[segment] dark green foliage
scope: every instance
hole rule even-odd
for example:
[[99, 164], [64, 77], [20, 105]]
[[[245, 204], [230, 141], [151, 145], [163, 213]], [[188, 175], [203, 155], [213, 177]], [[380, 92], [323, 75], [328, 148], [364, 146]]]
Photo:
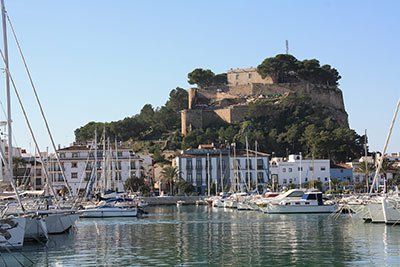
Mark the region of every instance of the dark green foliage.
[[213, 79], [214, 81], [215, 74], [210, 70], [209, 69], [205, 70], [201, 68], [196, 68], [196, 69], [189, 73], [188, 76], [188, 83], [191, 84], [196, 84], [200, 87], [207, 87], [213, 84]]
[[155, 140], [162, 139], [163, 134], [167, 134], [171, 132], [176, 132], [177, 129], [180, 129], [180, 121], [179, 111], [188, 107], [188, 95], [187, 91], [178, 87], [170, 91], [168, 102], [160, 108], [153, 108], [153, 106], [149, 104], [144, 105], [139, 114], [122, 120], [108, 123], [89, 122], [89, 123], [75, 130], [75, 137], [76, 141], [84, 141], [94, 139], [95, 128], [97, 132], [98, 139], [99, 141], [104, 128], [108, 137], [109, 135], [111, 139], [117, 138], [118, 141], [138, 140]]
[[175, 185], [177, 189], [180, 193], [188, 194], [192, 193], [195, 189], [193, 185], [190, 183], [182, 179], [179, 179], [179, 180]]
[[278, 54], [277, 56], [265, 59], [257, 68], [258, 73], [264, 78], [268, 75], [275, 83], [294, 82], [303, 80], [315, 84], [338, 85], [338, 81], [341, 77], [336, 69], [331, 67], [330, 65], [326, 65], [320, 66], [320, 62], [315, 59], [299, 61], [292, 55]]
[[201, 68], [196, 68], [196, 69], [189, 73], [188, 76], [188, 83], [191, 84], [197, 84], [199, 87], [204, 88], [214, 85], [223, 85], [227, 83], [227, 74], [225, 73], [218, 74], [216, 75], [210, 70], [209, 69], [205, 70]]
[[125, 191], [135, 192], [139, 192], [146, 193], [150, 192], [150, 188], [148, 184], [145, 183], [144, 178], [132, 177], [130, 177], [125, 181], [124, 186]]

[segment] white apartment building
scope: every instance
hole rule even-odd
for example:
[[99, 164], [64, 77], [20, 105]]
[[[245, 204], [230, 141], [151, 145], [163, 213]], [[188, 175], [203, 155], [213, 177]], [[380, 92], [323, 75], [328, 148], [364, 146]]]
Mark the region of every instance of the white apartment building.
[[[195, 187], [195, 191], [201, 194], [207, 194], [206, 190], [208, 185], [208, 176], [210, 176], [210, 184], [213, 182], [217, 184], [219, 188], [223, 182], [224, 188], [229, 187], [235, 183], [242, 190], [246, 190], [246, 185], [249, 175], [253, 186], [257, 184], [256, 177], [258, 177], [258, 185], [263, 188], [268, 181], [269, 173], [269, 157], [259, 155], [256, 158], [254, 154], [249, 154], [249, 165], [246, 164], [247, 160], [247, 155], [238, 153], [235, 158], [229, 149], [190, 149], [181, 152], [181, 155], [174, 159], [174, 165], [180, 169], [182, 178], [186, 181], [190, 183]], [[235, 181], [234, 177], [236, 177], [236, 183]]]
[[[80, 191], [84, 191], [90, 181], [94, 170], [98, 180], [102, 179], [103, 167], [103, 151], [102, 146], [98, 146], [97, 155], [95, 155], [95, 149], [93, 144], [88, 143], [86, 144], [75, 143], [70, 146], [58, 150], [62, 167], [68, 184], [74, 196]], [[112, 188], [118, 192], [124, 192], [124, 182], [130, 177], [146, 177], [151, 173], [148, 169], [152, 167], [152, 160], [150, 156], [134, 154], [130, 148], [118, 147], [113, 146], [107, 151], [111, 151], [108, 161], [111, 168], [111, 174]], [[61, 189], [64, 185], [61, 169], [57, 163], [55, 156], [50, 159], [49, 171], [54, 187]], [[94, 166], [96, 161], [98, 166]]]
[[271, 159], [270, 164], [270, 171], [271, 175], [272, 183], [275, 187], [277, 184], [281, 187], [286, 187], [292, 184], [299, 185], [312, 180], [312, 179], [321, 181], [323, 185], [329, 183], [330, 175], [330, 161], [323, 159], [305, 159], [300, 155], [289, 155], [287, 160], [281, 157], [275, 157]]

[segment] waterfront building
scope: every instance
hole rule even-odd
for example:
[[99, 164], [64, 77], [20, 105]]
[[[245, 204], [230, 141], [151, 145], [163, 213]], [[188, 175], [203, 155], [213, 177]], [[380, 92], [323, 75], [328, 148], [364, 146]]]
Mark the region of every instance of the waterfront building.
[[[234, 185], [235, 189], [246, 191], [246, 185], [250, 177], [252, 188], [258, 183], [259, 187], [262, 191], [269, 179], [269, 156], [259, 152], [256, 158], [255, 153], [249, 153], [247, 162], [247, 155], [244, 151], [239, 152], [234, 156], [232, 149], [228, 148], [217, 149], [212, 146], [203, 146], [198, 149], [190, 149], [182, 151], [181, 154], [174, 159], [174, 165], [180, 169], [182, 178], [186, 181], [190, 183], [195, 187], [195, 191], [201, 194], [207, 194], [208, 180], [210, 176], [210, 183], [217, 183], [220, 192], [222, 183], [226, 192]], [[210, 193], [215, 194], [215, 192]]]
[[346, 164], [331, 164], [330, 169], [330, 179], [335, 178], [339, 179], [340, 182], [344, 181], [348, 181], [350, 183], [354, 183], [353, 170], [353, 169], [350, 165]]
[[[95, 156], [95, 144], [89, 143], [74, 143], [68, 147], [58, 149], [61, 165], [64, 171], [65, 177], [70, 188], [74, 196], [80, 191], [84, 191], [92, 176], [92, 171], [95, 171], [97, 179], [102, 179], [102, 175], [104, 166], [104, 160], [103, 147], [98, 145], [97, 152]], [[152, 165], [152, 160], [150, 156], [146, 155], [140, 155], [134, 154], [130, 148], [112, 146], [105, 152], [110, 151], [108, 160], [110, 172], [107, 172], [111, 175], [112, 187], [116, 192], [124, 192], [124, 182], [130, 177], [136, 177], [141, 178], [151, 174], [149, 170]], [[53, 184], [57, 189], [61, 189], [64, 185], [61, 169], [54, 156], [50, 158], [49, 171]], [[95, 166], [95, 158], [97, 158], [97, 166]]]
[[287, 187], [293, 184], [297, 187], [314, 179], [315, 180], [321, 181], [323, 185], [328, 184], [330, 176], [330, 161], [326, 159], [304, 159], [301, 154], [296, 155], [292, 154], [288, 158], [276, 157], [272, 158], [270, 162], [270, 170], [272, 183], [273, 187], [278, 188]]

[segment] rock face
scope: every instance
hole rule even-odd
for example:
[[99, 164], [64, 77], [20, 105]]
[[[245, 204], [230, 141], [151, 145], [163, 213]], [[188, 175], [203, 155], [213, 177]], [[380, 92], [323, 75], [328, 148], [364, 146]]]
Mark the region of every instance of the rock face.
[[247, 113], [249, 103], [263, 97], [283, 97], [289, 95], [308, 97], [313, 104], [317, 104], [321, 106], [335, 118], [341, 127], [349, 128], [348, 116], [345, 110], [342, 92], [338, 87], [313, 84], [307, 82], [287, 83], [273, 84], [269, 78], [263, 79], [259, 76], [255, 68], [232, 70], [228, 71], [228, 84], [221, 86], [215, 86], [204, 89], [192, 88], [189, 89], [189, 109], [181, 111], [182, 133], [185, 136], [191, 129], [207, 127], [225, 122], [230, 123], [244, 120]]

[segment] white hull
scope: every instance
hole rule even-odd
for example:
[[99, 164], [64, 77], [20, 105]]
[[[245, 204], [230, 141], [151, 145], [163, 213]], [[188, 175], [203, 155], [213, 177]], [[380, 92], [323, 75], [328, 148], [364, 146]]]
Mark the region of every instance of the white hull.
[[48, 230], [46, 226], [46, 224], [42, 217], [32, 216], [34, 217], [26, 217], [25, 232], [25, 236], [24, 234], [25, 239], [38, 240], [47, 240], [48, 238]]
[[58, 234], [63, 233], [67, 231], [74, 225], [76, 220], [79, 218], [80, 214], [74, 213], [56, 213], [52, 214], [48, 214], [46, 217], [46, 223], [49, 235], [50, 234]]
[[3, 247], [7, 247], [11, 248], [18, 247], [22, 247], [23, 245], [24, 238], [25, 234], [26, 218], [24, 217], [18, 217], [14, 218], [8, 218], [0, 219], [0, 248]]
[[242, 202], [238, 202], [237, 207], [238, 210], [250, 210], [252, 209], [248, 203]]
[[367, 220], [371, 219], [371, 216], [368, 208], [366, 204], [360, 203], [352, 203], [354, 204], [348, 203], [350, 204], [347, 204], [350, 208], [353, 211], [361, 218], [365, 220]]
[[382, 202], [382, 207], [385, 223], [390, 224], [396, 224], [400, 222], [400, 204], [399, 200], [387, 199], [383, 199]]
[[316, 205], [311, 206], [299, 205], [300, 206], [292, 205], [285, 205], [273, 204], [269, 204], [267, 208], [267, 213], [272, 214], [279, 214], [300, 213], [332, 213], [337, 211], [338, 210], [338, 206], [337, 204], [333, 205]]
[[385, 221], [382, 208], [382, 203], [380, 202], [378, 203], [369, 203], [367, 206], [371, 217], [371, 221], [374, 223], [384, 223]]
[[85, 218], [99, 218], [118, 217], [136, 217], [137, 215], [137, 209], [135, 208], [126, 209], [118, 208], [93, 208], [95, 209], [91, 209], [83, 210], [81, 215], [80, 216], [80, 217]]

